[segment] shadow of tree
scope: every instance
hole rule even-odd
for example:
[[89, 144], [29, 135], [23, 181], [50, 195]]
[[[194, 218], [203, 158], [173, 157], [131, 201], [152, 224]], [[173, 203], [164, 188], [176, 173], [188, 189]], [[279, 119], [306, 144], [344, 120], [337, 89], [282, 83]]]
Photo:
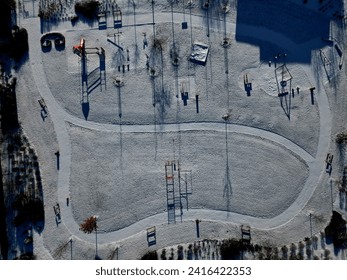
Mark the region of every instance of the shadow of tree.
[[225, 175], [223, 181], [224, 188], [223, 193], [223, 198], [227, 199], [226, 200], [227, 206], [227, 211], [230, 211], [230, 206], [231, 208], [230, 201], [232, 193], [232, 188], [230, 176], [230, 167], [228, 163], [226, 165]]
[[7, 220], [9, 241], [11, 239], [10, 246], [11, 250], [9, 253], [10, 258], [29, 259], [34, 258], [33, 251], [33, 232], [35, 231], [40, 234], [44, 228], [44, 207], [42, 183], [39, 164], [37, 157], [34, 151], [30, 146], [28, 139], [22, 133], [20, 129], [16, 132], [6, 136], [6, 142], [8, 145], [7, 153], [9, 165], [9, 172], [7, 180], [7, 187], [8, 191], [7, 198]]
[[163, 124], [165, 122], [165, 118], [167, 114], [168, 110], [171, 106], [172, 100], [172, 92], [170, 86], [164, 83], [164, 84], [158, 79], [155, 80], [155, 85], [154, 104], [157, 109], [158, 117], [158, 122], [159, 124]]
[[117, 69], [120, 70], [120, 67], [125, 64], [125, 58], [124, 51], [122, 51], [119, 47], [116, 52], [114, 54], [112, 58], [112, 66]]

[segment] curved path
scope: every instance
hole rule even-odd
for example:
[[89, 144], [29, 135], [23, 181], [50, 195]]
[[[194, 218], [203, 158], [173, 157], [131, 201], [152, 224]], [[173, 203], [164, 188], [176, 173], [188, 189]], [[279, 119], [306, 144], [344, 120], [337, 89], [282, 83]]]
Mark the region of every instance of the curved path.
[[[191, 209], [185, 213], [184, 219], [196, 219], [197, 215], [205, 217], [209, 220], [222, 221], [227, 221], [235, 223], [249, 223], [253, 228], [268, 229], [279, 227], [293, 219], [304, 207], [314, 192], [323, 174], [325, 156], [329, 147], [330, 139], [331, 116], [326, 93], [320, 92], [316, 97], [319, 105], [320, 115], [320, 134], [316, 158], [314, 158], [296, 144], [285, 138], [271, 132], [250, 127], [230, 124], [228, 126], [228, 131], [253, 135], [268, 139], [282, 145], [296, 154], [306, 161], [309, 166], [310, 174], [301, 192], [295, 202], [281, 214], [271, 219], [264, 219], [227, 212], [211, 210], [195, 210]], [[58, 200], [62, 206], [69, 195], [69, 182], [71, 166], [71, 144], [66, 126], [67, 122], [79, 126], [101, 131], [119, 131], [119, 125], [101, 124], [83, 120], [68, 114], [58, 103], [53, 96], [47, 83], [41, 56], [41, 51], [39, 43], [41, 35], [38, 28], [30, 30], [31, 26], [39, 27], [39, 18], [27, 20], [37, 22], [28, 24], [29, 33], [30, 59], [34, 80], [41, 95], [44, 98], [57, 135], [61, 161], [61, 166], [58, 176]], [[139, 221], [132, 225], [117, 231], [98, 235], [99, 243], [110, 243], [133, 235], [150, 226], [167, 223], [167, 213], [162, 213]], [[202, 130], [225, 131], [225, 123], [190, 123], [161, 125], [161, 132], [184, 130]], [[82, 233], [72, 214], [71, 207], [62, 207], [62, 221], [71, 234], [82, 240], [93, 242], [94, 237]], [[156, 132], [155, 125], [122, 125], [122, 132]], [[262, 28], [242, 26], [245, 30], [249, 29], [254, 36], [262, 32], [253, 32]], [[192, 16], [194, 24], [201, 24], [202, 18], [197, 16]], [[315, 84], [311, 71], [307, 65], [307, 72], [313, 84]], [[165, 22], [165, 16], [162, 17], [161, 21]], [[289, 47], [295, 47], [292, 42]], [[177, 19], [178, 15], [174, 14]]]

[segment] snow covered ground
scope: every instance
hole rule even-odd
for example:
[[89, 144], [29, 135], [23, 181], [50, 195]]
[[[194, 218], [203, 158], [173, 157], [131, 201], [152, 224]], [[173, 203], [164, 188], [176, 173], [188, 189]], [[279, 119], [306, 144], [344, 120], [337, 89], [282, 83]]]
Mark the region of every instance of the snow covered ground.
[[[154, 28], [151, 2], [138, 0], [134, 6], [130, 1], [117, 1], [122, 11], [123, 27], [118, 35], [112, 24], [112, 15], [107, 18], [108, 29], [99, 30], [97, 22], [93, 24], [78, 23], [74, 26], [66, 20], [51, 25], [45, 24], [43, 28], [62, 33], [66, 40], [65, 49], [42, 51], [40, 43], [42, 25], [35, 13], [39, 3], [34, 0], [30, 14], [19, 13], [19, 22], [29, 33], [29, 61], [18, 70], [18, 107], [20, 121], [25, 133], [37, 152], [44, 182], [45, 228], [40, 236], [35, 235], [34, 251], [38, 258], [91, 259], [95, 254], [95, 235], [79, 232], [79, 225], [88, 217], [96, 215], [100, 232], [97, 236], [98, 255], [102, 258], [136, 259], [150, 249], [160, 249], [205, 239], [216, 240], [231, 237], [240, 238], [240, 224], [250, 224], [253, 243], [280, 246], [301, 242], [312, 233], [318, 237], [331, 218], [331, 199], [335, 200], [334, 209], [346, 214], [339, 201], [335, 184], [330, 185], [331, 178], [338, 179], [345, 164], [343, 154], [339, 153], [335, 143], [335, 135], [345, 127], [345, 64], [339, 69], [340, 57], [332, 43], [344, 47], [344, 26], [329, 22], [330, 14], [320, 11], [321, 6], [310, 4], [306, 6], [299, 1], [245, 1], [230, 1], [226, 15], [222, 9], [222, 1], [214, 1], [206, 11], [197, 0], [189, 7], [180, 1], [171, 8], [166, 0], [154, 1]], [[189, 198], [189, 211], [184, 210], [182, 223], [167, 224], [167, 208], [165, 178], [165, 162], [179, 159], [183, 169], [192, 171], [193, 191]], [[71, 49], [84, 38], [87, 47], [105, 49], [105, 85], [99, 55], [90, 50], [86, 60], [87, 78], [81, 74], [82, 60]], [[193, 42], [199, 42], [210, 46], [206, 66], [198, 65], [188, 61]], [[149, 249], [146, 237], [146, 229], [156, 225], [157, 244]], [[330, 177], [325, 171], [326, 153], [334, 154], [333, 171]], [[48, 118], [41, 118], [38, 100], [43, 97], [48, 107]], [[63, 223], [56, 224], [53, 205], [60, 203]], [[200, 237], [196, 236], [195, 219], [200, 219]], [[188, 92], [187, 107], [182, 99], [181, 91]], [[88, 95], [83, 95], [83, 79], [87, 81]], [[54, 153], [59, 150], [59, 171]], [[245, 80], [252, 85], [247, 95]], [[121, 88], [115, 85], [116, 78], [122, 82]], [[172, 57], [178, 57], [178, 65], [174, 65]], [[66, 19], [73, 8], [65, 10]], [[187, 22], [187, 29], [182, 29], [182, 22]], [[226, 121], [222, 118], [227, 112], [230, 116]], [[331, 44], [321, 37], [333, 39]], [[229, 46], [222, 46], [226, 37]], [[315, 86], [313, 98], [309, 91]], [[280, 78], [286, 79], [286, 84], [281, 84]], [[107, 8], [113, 3], [105, 1]], [[343, 258], [340, 253], [333, 258]], [[155, 48], [153, 29], [157, 44]]]

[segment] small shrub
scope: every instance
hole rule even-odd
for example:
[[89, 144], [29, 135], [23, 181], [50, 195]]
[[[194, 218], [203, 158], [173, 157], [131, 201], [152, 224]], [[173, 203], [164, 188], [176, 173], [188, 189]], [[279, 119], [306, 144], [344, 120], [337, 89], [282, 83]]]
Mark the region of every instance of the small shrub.
[[291, 243], [290, 248], [290, 259], [296, 259], [296, 254], [297, 246], [293, 243]]
[[17, 63], [28, 51], [29, 49], [28, 38], [28, 34], [26, 29], [24, 28], [14, 27], [13, 31], [12, 40], [12, 56]]
[[343, 245], [347, 240], [346, 223], [346, 222], [342, 217], [342, 215], [335, 211], [333, 211], [333, 214], [331, 220], [329, 224], [326, 228], [325, 231], [325, 235], [328, 237], [332, 238], [332, 239], [334, 246], [339, 247]]
[[194, 253], [194, 257], [197, 261], [199, 258], [199, 251], [201, 256], [201, 250], [200, 241], [198, 245], [197, 242], [194, 242], [194, 246], [193, 249]]
[[260, 245], [256, 244], [254, 247], [255, 252], [259, 252], [262, 251], [262, 247]]
[[337, 144], [345, 144], [347, 141], [347, 134], [346, 132], [342, 132], [336, 135], [336, 139], [335, 140]]
[[223, 260], [227, 260], [240, 259], [241, 254], [244, 249], [244, 245], [243, 245], [241, 240], [232, 239], [228, 239], [223, 241], [220, 247], [220, 251], [221, 257]]
[[308, 244], [309, 246], [313, 243], [312, 242], [311, 238], [307, 237], [306, 236], [304, 240], [307, 246]]
[[273, 260], [279, 260], [280, 259], [279, 256], [279, 251], [277, 247], [275, 247], [274, 249], [273, 247], [273, 252], [271, 258]]
[[160, 256], [161, 260], [167, 260], [166, 253], [166, 249], [163, 249]]
[[313, 236], [312, 241], [312, 243], [313, 249], [317, 250], [318, 246], [318, 237], [317, 236]]
[[8, 5], [11, 10], [15, 10], [16, 8], [16, 1], [14, 0], [9, 0], [8, 3]]
[[289, 250], [287, 246], [283, 246], [281, 249], [282, 253], [282, 259], [288, 259], [288, 252]]
[[83, 16], [88, 19], [92, 20], [96, 18], [98, 13], [99, 3], [98, 1], [94, 0], [86, 0], [78, 2], [75, 5], [75, 13]]
[[177, 260], [183, 260], [184, 255], [183, 252], [184, 254], [183, 250], [183, 246], [179, 245], [177, 248]]
[[192, 244], [189, 244], [187, 254], [187, 258], [188, 260], [192, 260], [193, 258], [193, 248], [192, 250], [193, 246]]
[[158, 50], [162, 50], [164, 45], [165, 45], [166, 41], [164, 38], [155, 38], [155, 39], [153, 43], [153, 48]]
[[97, 229], [97, 224], [96, 217], [94, 216], [92, 216], [88, 218], [80, 225], [80, 230], [84, 232], [89, 234], [93, 232], [93, 231]]
[[38, 15], [41, 19], [46, 20], [50, 20], [54, 18], [57, 14], [59, 11], [59, 5], [53, 1], [49, 2], [51, 3], [47, 2], [45, 6], [40, 6], [39, 9]]
[[308, 259], [311, 259], [312, 255], [312, 240], [310, 238], [306, 237], [305, 239], [306, 247], [306, 254]]
[[14, 259], [25, 260], [35, 260], [37, 259], [35, 255], [31, 252], [26, 253], [22, 254], [19, 257], [18, 259], [18, 257]]
[[329, 260], [330, 258], [330, 250], [329, 249], [325, 249], [324, 252], [324, 258], [325, 260]]
[[169, 260], [173, 260], [174, 258], [174, 250], [172, 247], [171, 250]]
[[273, 251], [272, 247], [266, 247], [268, 246], [264, 247], [265, 253], [265, 258], [268, 260], [270, 260], [272, 256], [272, 251]]
[[265, 258], [265, 253], [264, 255], [263, 251], [262, 251], [258, 253], [258, 259], [260, 260], [264, 260]]
[[141, 260], [158, 260], [158, 255], [156, 251], [149, 251], [141, 257]]

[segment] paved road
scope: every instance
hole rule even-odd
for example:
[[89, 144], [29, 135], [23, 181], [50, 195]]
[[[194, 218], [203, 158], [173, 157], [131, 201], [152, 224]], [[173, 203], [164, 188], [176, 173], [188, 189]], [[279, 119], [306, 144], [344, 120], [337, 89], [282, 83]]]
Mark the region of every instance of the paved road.
[[[283, 213], [271, 219], [264, 219], [220, 211], [208, 210], [190, 210], [185, 214], [184, 219], [194, 219], [198, 216], [211, 220], [250, 224], [253, 228], [268, 229], [279, 227], [294, 218], [304, 207], [314, 192], [323, 175], [324, 159], [329, 147], [330, 137], [331, 117], [327, 97], [323, 91], [324, 87], [321, 87], [322, 91], [316, 96], [320, 112], [320, 132], [317, 153], [315, 158], [291, 141], [279, 135], [267, 131], [245, 126], [229, 124], [228, 132], [243, 133], [261, 137], [283, 145], [306, 161], [309, 166], [310, 174], [297, 200]], [[79, 126], [102, 131], [119, 131], [119, 125], [102, 124], [83, 120], [68, 114], [58, 103], [54, 98], [47, 83], [41, 56], [41, 50], [39, 46], [39, 42], [41, 35], [39, 31], [39, 20], [34, 18], [21, 21], [28, 28], [30, 49], [29, 56], [35, 83], [46, 103], [57, 135], [61, 160], [61, 166], [58, 179], [58, 200], [63, 206], [69, 194], [69, 182], [71, 166], [71, 143], [66, 127], [66, 121]], [[157, 224], [165, 224], [167, 220], [167, 213], [162, 213], [142, 220], [130, 226], [115, 232], [100, 234], [98, 238], [99, 243], [110, 243], [131, 236], [150, 226]], [[225, 123], [190, 123], [161, 125], [161, 132], [184, 130], [197, 131], [201, 130], [220, 131], [225, 131]], [[79, 231], [79, 226], [74, 219], [70, 207], [62, 207], [63, 222], [72, 235], [83, 240], [94, 242], [93, 236], [86, 235]], [[153, 125], [122, 125], [122, 132], [155, 132], [157, 128]], [[253, 35], [262, 34], [260, 27], [241, 26], [245, 31], [249, 30]], [[167, 21], [167, 14], [156, 14], [156, 23]], [[151, 14], [137, 17], [137, 22], [151, 20]], [[201, 25], [202, 17], [192, 16], [193, 25]], [[312, 84], [316, 83], [308, 65], [306, 71], [311, 78]], [[182, 14], [174, 14], [174, 21], [181, 22]], [[287, 48], [297, 47], [285, 38]]]

